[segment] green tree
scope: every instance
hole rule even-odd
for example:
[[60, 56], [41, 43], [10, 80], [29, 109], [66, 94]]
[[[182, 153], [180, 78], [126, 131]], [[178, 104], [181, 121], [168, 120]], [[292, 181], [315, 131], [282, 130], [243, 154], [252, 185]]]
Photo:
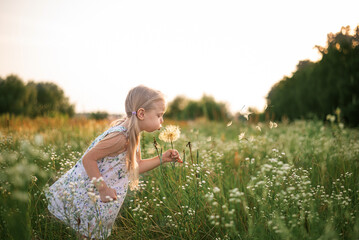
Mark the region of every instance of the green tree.
[[227, 120], [230, 115], [226, 104], [221, 102], [217, 102], [212, 96], [205, 95], [204, 94], [200, 100], [194, 100], [188, 99], [183, 96], [177, 96], [173, 101], [168, 104], [168, 109], [165, 115], [170, 118], [182, 120], [193, 120], [197, 118], [205, 117], [206, 119], [216, 121], [220, 121]]
[[0, 78], [0, 113], [5, 113], [22, 114], [24, 110], [26, 102], [26, 88], [24, 84], [20, 78], [18, 76], [14, 75], [10, 75], [4, 80]]
[[218, 121], [227, 120], [229, 115], [228, 112], [227, 107], [225, 103], [217, 102], [215, 100], [212, 96], [203, 95], [203, 96], [200, 101], [200, 105], [202, 106], [203, 110], [203, 114], [207, 119], [212, 120]]
[[314, 63], [307, 60], [300, 61], [296, 70], [291, 77], [286, 76], [278, 83], [272, 87], [267, 96], [267, 103], [270, 107], [266, 111], [275, 117], [276, 121], [285, 116], [292, 120], [300, 118], [318, 118], [324, 120], [327, 114], [333, 114], [336, 109], [340, 108], [342, 112], [342, 120], [346, 123], [353, 126], [359, 125], [359, 25], [355, 30], [354, 34], [351, 34], [350, 27], [342, 27], [340, 32], [335, 34], [331, 33], [327, 37], [327, 47], [315, 46], [322, 55], [322, 59]]
[[90, 113], [90, 114], [89, 118], [91, 119], [100, 120], [105, 119], [107, 118], [109, 114], [107, 112], [103, 111], [98, 111], [94, 112]]
[[175, 118], [179, 120], [182, 120], [186, 118], [183, 116], [183, 112], [186, 107], [188, 104], [188, 99], [184, 96], [176, 96], [169, 104], [166, 113], [166, 117], [173, 118], [173, 119]]
[[67, 99], [65, 98], [63, 90], [59, 88], [56, 84], [47, 82], [36, 83], [37, 93], [37, 106], [38, 114], [40, 115], [44, 115], [53, 114], [57, 112], [61, 113], [65, 113], [64, 110], [65, 107], [62, 105], [66, 105]]
[[23, 111], [23, 114], [27, 116], [34, 117], [36, 116], [37, 96], [37, 92], [36, 85], [35, 83], [31, 81], [32, 82], [27, 83], [26, 88], [26, 94], [25, 98], [27, 103]]
[[17, 75], [8, 75], [5, 80], [0, 77], [0, 113], [9, 113], [17, 115], [22, 115], [34, 117], [40, 115], [45, 115], [52, 116], [58, 114], [65, 114], [70, 116], [74, 116], [74, 105], [70, 104], [68, 98], [64, 94], [63, 90], [53, 83], [47, 82], [36, 83], [31, 81], [25, 85], [23, 81]]

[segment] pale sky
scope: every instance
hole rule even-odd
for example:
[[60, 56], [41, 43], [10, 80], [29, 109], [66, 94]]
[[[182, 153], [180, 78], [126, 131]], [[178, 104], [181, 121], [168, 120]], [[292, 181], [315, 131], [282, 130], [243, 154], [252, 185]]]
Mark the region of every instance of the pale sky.
[[110, 113], [122, 113], [127, 92], [133, 87], [143, 84], [164, 92], [170, 102], [176, 95], [184, 95], [192, 99], [199, 99], [204, 93], [214, 96], [217, 101], [226, 101], [233, 112], [240, 110], [243, 106], [252, 106], [262, 110], [265, 104], [265, 98], [271, 87], [285, 75], [290, 75], [300, 60], [309, 59], [316, 62], [320, 56], [314, 45], [326, 46], [327, 33], [340, 31], [341, 26], [349, 25], [353, 28], [359, 24], [359, 1], [355, 0], [330, 1], [332, 0], [240, 1], [183, 0], [179, 1], [165, 0], [161, 1], [143, 0], [118, 1], [63, 0], [59, 1], [37, 0], [0, 0], [0, 76], [4, 78], [11, 73], [16, 74], [26, 82], [30, 80], [56, 82], [70, 99], [70, 103], [76, 103], [76, 112], [104, 110]]

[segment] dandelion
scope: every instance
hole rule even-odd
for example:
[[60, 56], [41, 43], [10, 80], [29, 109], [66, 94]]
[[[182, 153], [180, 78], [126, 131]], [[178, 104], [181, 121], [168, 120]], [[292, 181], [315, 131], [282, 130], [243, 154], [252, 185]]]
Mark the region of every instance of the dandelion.
[[[165, 142], [170, 142], [171, 144], [172, 149], [174, 149], [173, 144], [173, 142], [177, 140], [180, 136], [180, 128], [177, 126], [171, 125], [167, 125], [164, 130], [160, 133], [159, 138], [161, 140]], [[174, 168], [174, 165], [173, 166]]]
[[180, 130], [178, 126], [170, 125], [169, 125], [160, 133], [159, 138], [159, 139], [165, 142], [170, 142], [172, 146], [172, 142], [176, 141], [180, 136]]

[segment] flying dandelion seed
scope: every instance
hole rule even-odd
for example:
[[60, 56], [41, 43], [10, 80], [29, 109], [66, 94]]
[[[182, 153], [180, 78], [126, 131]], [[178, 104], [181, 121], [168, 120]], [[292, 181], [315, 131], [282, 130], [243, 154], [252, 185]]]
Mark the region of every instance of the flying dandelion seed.
[[247, 121], [248, 119], [250, 114], [252, 114], [252, 112], [249, 112], [242, 114], [246, 119]]
[[227, 123], [227, 127], [230, 127], [232, 125], [232, 121], [231, 121]]
[[270, 121], [269, 124], [270, 129], [275, 128], [277, 128], [278, 124], [277, 126], [277, 123]]
[[254, 112], [245, 111], [243, 110], [245, 106], [245, 104], [239, 112], [239, 114], [243, 116], [247, 121], [249, 119], [249, 115], [253, 113]]
[[257, 130], [261, 131], [261, 129], [259, 125], [257, 125], [256, 128]]

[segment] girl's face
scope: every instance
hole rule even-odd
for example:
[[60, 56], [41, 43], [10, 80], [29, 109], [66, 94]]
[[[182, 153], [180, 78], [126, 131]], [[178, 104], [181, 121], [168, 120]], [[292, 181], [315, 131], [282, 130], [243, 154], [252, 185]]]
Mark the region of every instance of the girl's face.
[[165, 102], [163, 101], [158, 101], [154, 103], [154, 108], [151, 109], [143, 112], [143, 120], [139, 122], [141, 131], [144, 130], [148, 132], [152, 132], [156, 130], [159, 130], [162, 126], [163, 120], [163, 116], [165, 112]]

